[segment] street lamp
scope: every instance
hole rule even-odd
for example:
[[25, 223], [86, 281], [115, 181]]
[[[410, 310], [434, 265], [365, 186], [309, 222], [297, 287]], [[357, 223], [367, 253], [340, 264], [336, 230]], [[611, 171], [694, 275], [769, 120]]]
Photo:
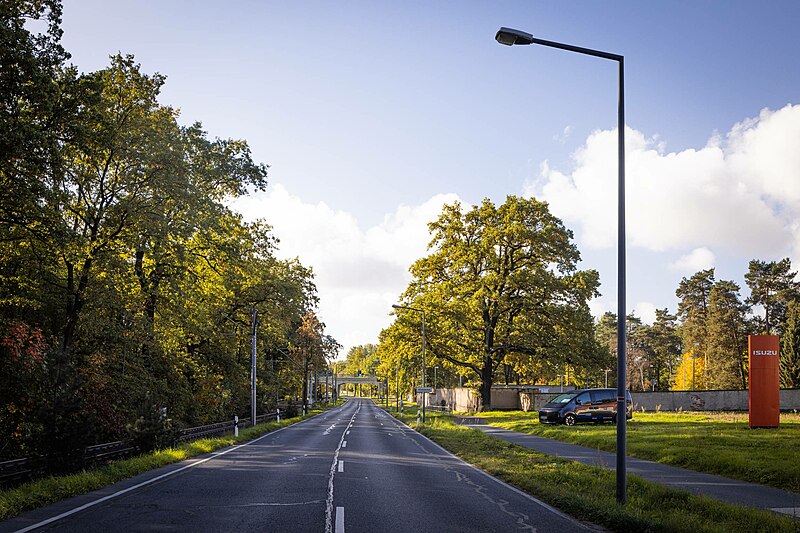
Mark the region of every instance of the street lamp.
[[[395, 304], [391, 306], [396, 309], [404, 309], [421, 313], [422, 317], [422, 387], [426, 387], [426, 373], [425, 350], [425, 313], [423, 309]], [[422, 401], [422, 422], [425, 423], [426, 393], [423, 392]]]
[[616, 497], [621, 504], [626, 502], [626, 365], [625, 359], [626, 348], [626, 288], [625, 233], [625, 189], [624, 108], [624, 56], [535, 38], [531, 34], [513, 29], [502, 27], [497, 33], [495, 38], [500, 43], [507, 46], [536, 44], [615, 61], [618, 63], [619, 82], [618, 115], [618, 315], [617, 351], [618, 357], [617, 388], [617, 413], [622, 415], [617, 417]]

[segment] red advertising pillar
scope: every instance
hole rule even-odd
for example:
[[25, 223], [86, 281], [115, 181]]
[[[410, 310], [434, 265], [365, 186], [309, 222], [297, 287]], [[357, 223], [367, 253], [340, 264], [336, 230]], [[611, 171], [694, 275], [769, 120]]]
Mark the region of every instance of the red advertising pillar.
[[779, 390], [780, 386], [779, 361], [779, 337], [774, 335], [750, 335], [748, 339], [749, 367], [749, 393], [748, 397], [749, 409], [749, 424], [750, 428], [761, 427], [779, 427], [780, 401]]

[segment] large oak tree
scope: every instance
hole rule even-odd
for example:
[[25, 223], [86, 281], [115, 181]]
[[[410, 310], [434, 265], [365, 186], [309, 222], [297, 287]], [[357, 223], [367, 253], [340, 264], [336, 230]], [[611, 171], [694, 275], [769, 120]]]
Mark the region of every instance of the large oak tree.
[[[428, 353], [439, 360], [470, 370], [479, 380], [483, 407], [489, 407], [495, 372], [501, 364], [512, 360], [516, 364], [536, 362], [552, 369], [563, 364], [582, 365], [599, 354], [593, 335], [593, 321], [586, 302], [598, 294], [598, 273], [592, 270], [582, 271], [577, 269], [580, 256], [571, 232], [550, 212], [546, 203], [510, 195], [502, 205], [496, 206], [488, 199], [466, 211], [459, 203], [445, 206], [439, 218], [429, 225], [432, 236], [429, 255], [415, 262], [410, 269], [413, 279], [403, 296], [404, 303], [426, 311]], [[397, 328], [405, 329], [408, 342], [419, 343], [419, 313], [401, 310]]]

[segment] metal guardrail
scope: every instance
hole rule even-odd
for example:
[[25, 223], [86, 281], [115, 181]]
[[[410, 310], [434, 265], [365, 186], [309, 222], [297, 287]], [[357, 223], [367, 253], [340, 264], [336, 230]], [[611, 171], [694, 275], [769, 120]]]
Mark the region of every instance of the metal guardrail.
[[[44, 472], [44, 465], [45, 461], [41, 458], [33, 458], [28, 457], [0, 462], [0, 486], [11, 486], [28, 480]], [[114, 460], [131, 456], [139, 451], [136, 447], [125, 441], [117, 441], [89, 446], [85, 449], [84, 459], [87, 464], [93, 466]], [[222, 422], [179, 430], [176, 440], [176, 444], [211, 436], [234, 432], [234, 420]], [[274, 412], [257, 416], [256, 421], [260, 423], [277, 419], [278, 412]], [[250, 427], [250, 417], [238, 419], [239, 428]]]

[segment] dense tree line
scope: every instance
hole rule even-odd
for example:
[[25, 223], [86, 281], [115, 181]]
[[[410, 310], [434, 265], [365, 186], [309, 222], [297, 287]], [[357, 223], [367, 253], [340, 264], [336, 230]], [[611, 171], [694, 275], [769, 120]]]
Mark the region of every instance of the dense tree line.
[[266, 222], [246, 223], [224, 203], [251, 190], [263, 190], [267, 183], [267, 166], [254, 162], [246, 141], [209, 138], [200, 124], [179, 125], [178, 111], [157, 101], [165, 76], [144, 73], [131, 56], [115, 55], [104, 70], [79, 74], [59, 42], [61, 5], [57, 0], [38, 1], [18, 0], [0, 3], [0, 177], [3, 192], [0, 207], [0, 432], [4, 437], [0, 457], [40, 454], [66, 467], [65, 453], [78, 457], [84, 445], [125, 436], [150, 419], [192, 426], [249, 413], [251, 314], [257, 309], [259, 412], [274, 406], [277, 397], [298, 395], [309, 365], [323, 365], [337, 346], [312, 314], [318, 300], [311, 270], [295, 260], [277, 260], [274, 253], [277, 242]]

